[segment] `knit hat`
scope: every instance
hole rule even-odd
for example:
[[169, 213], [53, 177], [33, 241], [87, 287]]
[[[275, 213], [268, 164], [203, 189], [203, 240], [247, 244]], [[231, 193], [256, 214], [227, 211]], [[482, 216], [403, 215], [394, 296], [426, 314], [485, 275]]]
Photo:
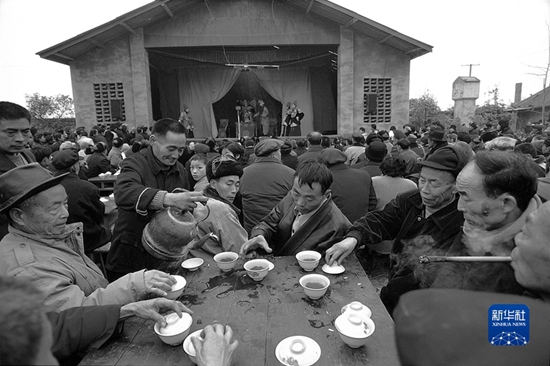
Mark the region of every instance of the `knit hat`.
[[207, 163], [206, 168], [206, 174], [208, 181], [214, 179], [218, 179], [225, 176], [230, 176], [235, 175], [240, 178], [243, 174], [243, 169], [240, 163], [235, 160], [231, 158], [223, 158], [219, 156], [212, 159]]
[[267, 156], [276, 151], [279, 150], [284, 143], [282, 140], [274, 139], [266, 139], [261, 141], [257, 144], [256, 145], [254, 149], [255, 154], [259, 157], [262, 156]]
[[387, 148], [385, 144], [383, 142], [379, 141], [372, 141], [365, 150], [365, 154], [367, 158], [371, 161], [376, 162], [382, 162], [385, 157], [387, 154]]
[[366, 139], [366, 144], [369, 145], [374, 141], [383, 141], [382, 137], [379, 135], [375, 133], [372, 133], [368, 135]]
[[284, 155], [289, 155], [292, 150], [292, 146], [290, 142], [286, 141], [285, 141], [281, 148], [281, 154]]
[[319, 158], [321, 162], [329, 167], [337, 164], [344, 163], [347, 161], [347, 155], [341, 151], [335, 148], [326, 148], [320, 153]]
[[59, 171], [68, 169], [79, 161], [79, 156], [77, 152], [71, 149], [61, 150], [54, 153], [51, 163], [54, 168]]
[[448, 171], [452, 173], [455, 178], [456, 178], [467, 162], [461, 156], [452, 146], [445, 146], [437, 150], [425, 160], [418, 162], [418, 165], [424, 166], [439, 170]]

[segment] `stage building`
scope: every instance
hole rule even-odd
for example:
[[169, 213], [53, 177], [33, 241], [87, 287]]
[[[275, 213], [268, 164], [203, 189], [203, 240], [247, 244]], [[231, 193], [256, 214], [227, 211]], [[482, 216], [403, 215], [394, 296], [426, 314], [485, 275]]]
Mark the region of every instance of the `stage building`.
[[[70, 66], [77, 125], [89, 128], [95, 124], [126, 123], [130, 128], [150, 124], [155, 120], [167, 117], [177, 119], [184, 107], [188, 105], [197, 137], [217, 136], [222, 132], [234, 137], [237, 132], [237, 107], [263, 100], [278, 134], [289, 103], [295, 103], [305, 114], [301, 128], [302, 136], [314, 130], [330, 133], [347, 134], [376, 122], [379, 129], [388, 129], [390, 125], [400, 126], [408, 123], [410, 61], [429, 52], [432, 47], [326, 0], [158, 0], [38, 53], [40, 57]], [[241, 135], [255, 135], [257, 131], [248, 124], [241, 127]]]

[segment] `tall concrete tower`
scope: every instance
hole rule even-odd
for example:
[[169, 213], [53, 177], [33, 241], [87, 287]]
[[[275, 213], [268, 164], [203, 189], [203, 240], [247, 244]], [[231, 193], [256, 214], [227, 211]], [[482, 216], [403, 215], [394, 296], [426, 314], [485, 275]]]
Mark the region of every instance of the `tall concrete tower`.
[[480, 84], [480, 80], [475, 77], [467, 76], [460, 76], [453, 83], [452, 99], [455, 101], [454, 112], [454, 118], [460, 120], [460, 125], [465, 124], [467, 127], [473, 120], [476, 107], [476, 100], [479, 96]]

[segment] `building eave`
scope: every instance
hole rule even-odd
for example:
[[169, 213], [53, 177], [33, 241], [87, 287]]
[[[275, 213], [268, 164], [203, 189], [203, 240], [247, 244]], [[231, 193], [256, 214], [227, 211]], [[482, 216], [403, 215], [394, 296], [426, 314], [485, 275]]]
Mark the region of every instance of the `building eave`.
[[[37, 53], [42, 58], [68, 65], [76, 58], [98, 47], [103, 47], [108, 43], [129, 34], [134, 33], [136, 29], [154, 24], [158, 22], [172, 18], [177, 14], [195, 4], [203, 2], [205, 0], [157, 0], [131, 11], [108, 22]], [[278, 0], [302, 10], [305, 16], [312, 15], [326, 19], [363, 34], [374, 39], [380, 44], [395, 48], [412, 59], [423, 55], [432, 51], [433, 47], [403, 34], [345, 8], [326, 0]]]

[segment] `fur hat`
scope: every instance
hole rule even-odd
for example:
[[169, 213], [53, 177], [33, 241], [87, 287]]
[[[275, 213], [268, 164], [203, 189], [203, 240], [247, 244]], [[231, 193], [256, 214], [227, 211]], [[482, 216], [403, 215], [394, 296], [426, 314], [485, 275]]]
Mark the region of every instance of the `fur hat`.
[[206, 168], [206, 174], [208, 181], [226, 176], [230, 176], [235, 175], [240, 178], [243, 174], [243, 169], [240, 163], [235, 160], [231, 158], [225, 159], [219, 156], [212, 159], [207, 163]]

